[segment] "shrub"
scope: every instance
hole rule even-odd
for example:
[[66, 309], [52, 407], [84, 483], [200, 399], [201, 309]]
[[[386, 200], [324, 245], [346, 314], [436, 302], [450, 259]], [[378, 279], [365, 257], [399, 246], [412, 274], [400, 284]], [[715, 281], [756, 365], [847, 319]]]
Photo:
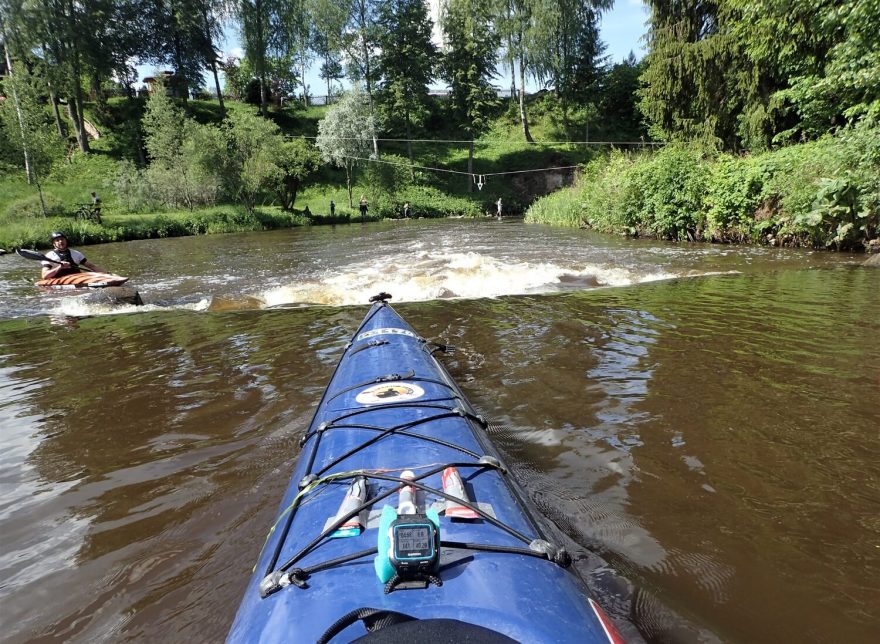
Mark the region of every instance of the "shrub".
[[722, 155], [711, 167], [706, 201], [707, 211], [706, 215], [707, 223], [706, 239], [714, 241], [735, 241], [740, 242], [752, 240], [755, 236], [755, 215], [762, 203], [762, 189], [763, 183], [757, 161], [754, 157], [733, 157], [729, 155]]

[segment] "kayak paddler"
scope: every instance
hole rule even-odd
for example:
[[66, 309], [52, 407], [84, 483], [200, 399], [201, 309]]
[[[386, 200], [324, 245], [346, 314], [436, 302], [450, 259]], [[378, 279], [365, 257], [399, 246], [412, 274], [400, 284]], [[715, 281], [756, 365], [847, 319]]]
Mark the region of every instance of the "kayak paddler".
[[53, 246], [53, 250], [46, 253], [46, 257], [62, 263], [58, 264], [42, 261], [42, 279], [49, 279], [80, 272], [78, 266], [83, 266], [92, 271], [104, 273], [103, 269], [92, 263], [79, 251], [69, 248], [66, 236], [63, 232], [51, 232], [51, 239]]

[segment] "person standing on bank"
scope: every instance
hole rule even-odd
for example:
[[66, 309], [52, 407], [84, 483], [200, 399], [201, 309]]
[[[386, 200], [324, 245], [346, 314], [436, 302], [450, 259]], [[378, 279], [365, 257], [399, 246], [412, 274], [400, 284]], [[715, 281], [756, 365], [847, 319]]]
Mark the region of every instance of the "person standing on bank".
[[102, 223], [101, 218], [102, 201], [96, 192], [92, 191], [90, 195], [92, 202], [92, 212], [98, 224]]
[[331, 218], [336, 216], [335, 215], [335, 204], [333, 200], [330, 200], [329, 208], [330, 210], [330, 214]]
[[497, 207], [497, 217], [499, 220], [502, 219], [502, 199], [500, 196], [496, 203]]
[[362, 220], [364, 219], [367, 213], [368, 208], [367, 201], [364, 195], [361, 195], [360, 199], [359, 204], [360, 215]]
[[403, 210], [403, 214], [404, 218], [410, 218], [412, 213], [411, 214], [411, 209], [410, 205], [407, 201], [404, 205]]
[[80, 272], [79, 266], [83, 266], [90, 270], [97, 272], [106, 272], [105, 270], [93, 264], [79, 251], [69, 248], [67, 238], [63, 232], [52, 232], [51, 237], [53, 250], [46, 253], [46, 257], [61, 264], [42, 261], [42, 279], [49, 279]]

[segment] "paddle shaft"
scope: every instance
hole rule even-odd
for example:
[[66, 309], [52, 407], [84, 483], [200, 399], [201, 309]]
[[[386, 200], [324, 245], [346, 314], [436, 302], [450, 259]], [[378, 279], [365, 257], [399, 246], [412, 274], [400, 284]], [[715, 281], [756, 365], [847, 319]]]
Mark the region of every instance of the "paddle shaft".
[[[47, 257], [46, 255], [33, 251], [19, 248], [15, 251], [19, 256], [36, 261], [46, 261], [51, 263], [60, 265], [64, 263]], [[85, 272], [92, 272], [90, 269], [74, 262], [71, 262], [73, 266]]]

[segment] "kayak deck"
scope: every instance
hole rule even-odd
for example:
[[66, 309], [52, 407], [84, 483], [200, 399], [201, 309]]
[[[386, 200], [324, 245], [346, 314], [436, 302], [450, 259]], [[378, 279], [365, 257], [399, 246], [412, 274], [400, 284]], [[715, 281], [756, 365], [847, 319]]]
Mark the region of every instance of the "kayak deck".
[[54, 278], [42, 279], [36, 282], [36, 285], [42, 287], [66, 287], [99, 288], [115, 286], [120, 286], [129, 280], [130, 278], [108, 273], [90, 272], [81, 272], [79, 273], [73, 273]]
[[[370, 608], [406, 615], [420, 620], [447, 619], [478, 625], [518, 641], [591, 642], [620, 641], [581, 581], [569, 568], [570, 560], [548, 525], [513, 481], [486, 433], [487, 423], [472, 408], [457, 385], [432, 355], [438, 349], [425, 341], [385, 302], [376, 302], [347, 348], [302, 439], [300, 458], [229, 635], [229, 642], [319, 641], [339, 619], [359, 609]], [[440, 512], [440, 563], [434, 579], [409, 590], [387, 585], [377, 577], [375, 560], [383, 506], [397, 507], [403, 484], [415, 487], [418, 512]], [[367, 500], [345, 513], [338, 513], [353, 480], [361, 476], [367, 481]], [[470, 502], [444, 492], [442, 473], [451, 466], [458, 470]], [[365, 634], [360, 624], [341, 629], [341, 642]], [[476, 518], [454, 519], [444, 513], [450, 502]], [[354, 519], [362, 525], [347, 537], [332, 537], [343, 524], [350, 526]], [[413, 472], [413, 480], [400, 478], [405, 469]]]

